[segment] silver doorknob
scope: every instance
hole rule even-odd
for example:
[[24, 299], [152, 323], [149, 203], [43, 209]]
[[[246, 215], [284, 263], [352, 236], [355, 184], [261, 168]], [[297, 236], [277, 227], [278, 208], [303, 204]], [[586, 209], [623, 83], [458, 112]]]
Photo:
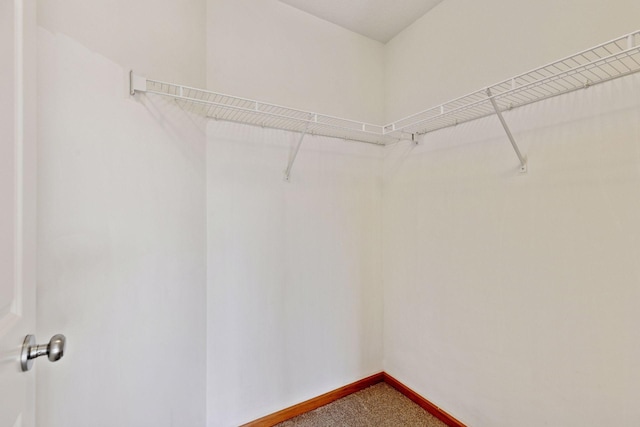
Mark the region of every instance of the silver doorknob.
[[48, 360], [52, 362], [57, 361], [63, 357], [66, 343], [66, 339], [64, 335], [58, 334], [52, 337], [48, 344], [42, 345], [36, 345], [36, 340], [34, 335], [27, 335], [23, 343], [21, 355], [21, 363], [22, 371], [29, 371], [33, 364], [33, 360], [41, 356], [47, 355]]

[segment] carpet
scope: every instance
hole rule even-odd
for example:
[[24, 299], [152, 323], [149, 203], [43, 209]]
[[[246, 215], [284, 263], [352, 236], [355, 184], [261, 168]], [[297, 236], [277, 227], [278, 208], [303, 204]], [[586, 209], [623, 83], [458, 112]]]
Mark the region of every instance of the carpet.
[[327, 427], [331, 426], [366, 427], [411, 427], [415, 426], [426, 427], [446, 427], [446, 425], [434, 417], [386, 383], [379, 383], [312, 411], [278, 424], [277, 427]]

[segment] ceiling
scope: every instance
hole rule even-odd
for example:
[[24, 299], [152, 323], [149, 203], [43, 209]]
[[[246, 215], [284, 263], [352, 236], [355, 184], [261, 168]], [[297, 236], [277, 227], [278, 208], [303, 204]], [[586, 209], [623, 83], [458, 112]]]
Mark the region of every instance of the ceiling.
[[380, 42], [386, 43], [438, 4], [444, 0], [317, 0], [280, 0], [280, 1], [325, 20]]

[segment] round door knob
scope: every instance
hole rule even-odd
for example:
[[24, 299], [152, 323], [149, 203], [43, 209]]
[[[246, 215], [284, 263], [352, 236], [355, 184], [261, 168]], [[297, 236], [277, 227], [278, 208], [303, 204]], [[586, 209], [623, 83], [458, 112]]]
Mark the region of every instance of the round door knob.
[[59, 360], [63, 357], [65, 348], [66, 338], [63, 334], [57, 334], [52, 337], [47, 347], [47, 356], [49, 361], [54, 362]]
[[31, 369], [33, 364], [33, 360], [41, 356], [47, 355], [48, 360], [52, 362], [58, 361], [63, 357], [66, 343], [66, 337], [60, 333], [52, 337], [48, 344], [42, 345], [37, 345], [36, 340], [34, 335], [27, 335], [24, 340], [21, 355], [21, 363], [22, 371], [27, 371]]

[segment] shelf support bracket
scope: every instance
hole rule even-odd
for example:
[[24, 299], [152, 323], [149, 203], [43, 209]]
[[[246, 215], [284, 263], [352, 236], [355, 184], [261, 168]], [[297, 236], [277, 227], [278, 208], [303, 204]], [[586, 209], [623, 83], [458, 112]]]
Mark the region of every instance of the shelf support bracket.
[[146, 92], [147, 86], [147, 79], [141, 76], [134, 74], [133, 70], [129, 70], [129, 89], [130, 95], [135, 95], [136, 92]]
[[284, 176], [284, 180], [288, 182], [290, 181], [290, 177], [294, 162], [295, 162], [303, 141], [308, 132], [309, 127], [312, 121], [308, 121], [303, 132], [301, 134], [293, 154], [289, 162], [286, 170]]
[[527, 173], [527, 164], [526, 160], [522, 155], [514, 138], [497, 104], [497, 103], [492, 95], [491, 91], [488, 87], [486, 93], [497, 115], [518, 158], [520, 162], [520, 173]]

